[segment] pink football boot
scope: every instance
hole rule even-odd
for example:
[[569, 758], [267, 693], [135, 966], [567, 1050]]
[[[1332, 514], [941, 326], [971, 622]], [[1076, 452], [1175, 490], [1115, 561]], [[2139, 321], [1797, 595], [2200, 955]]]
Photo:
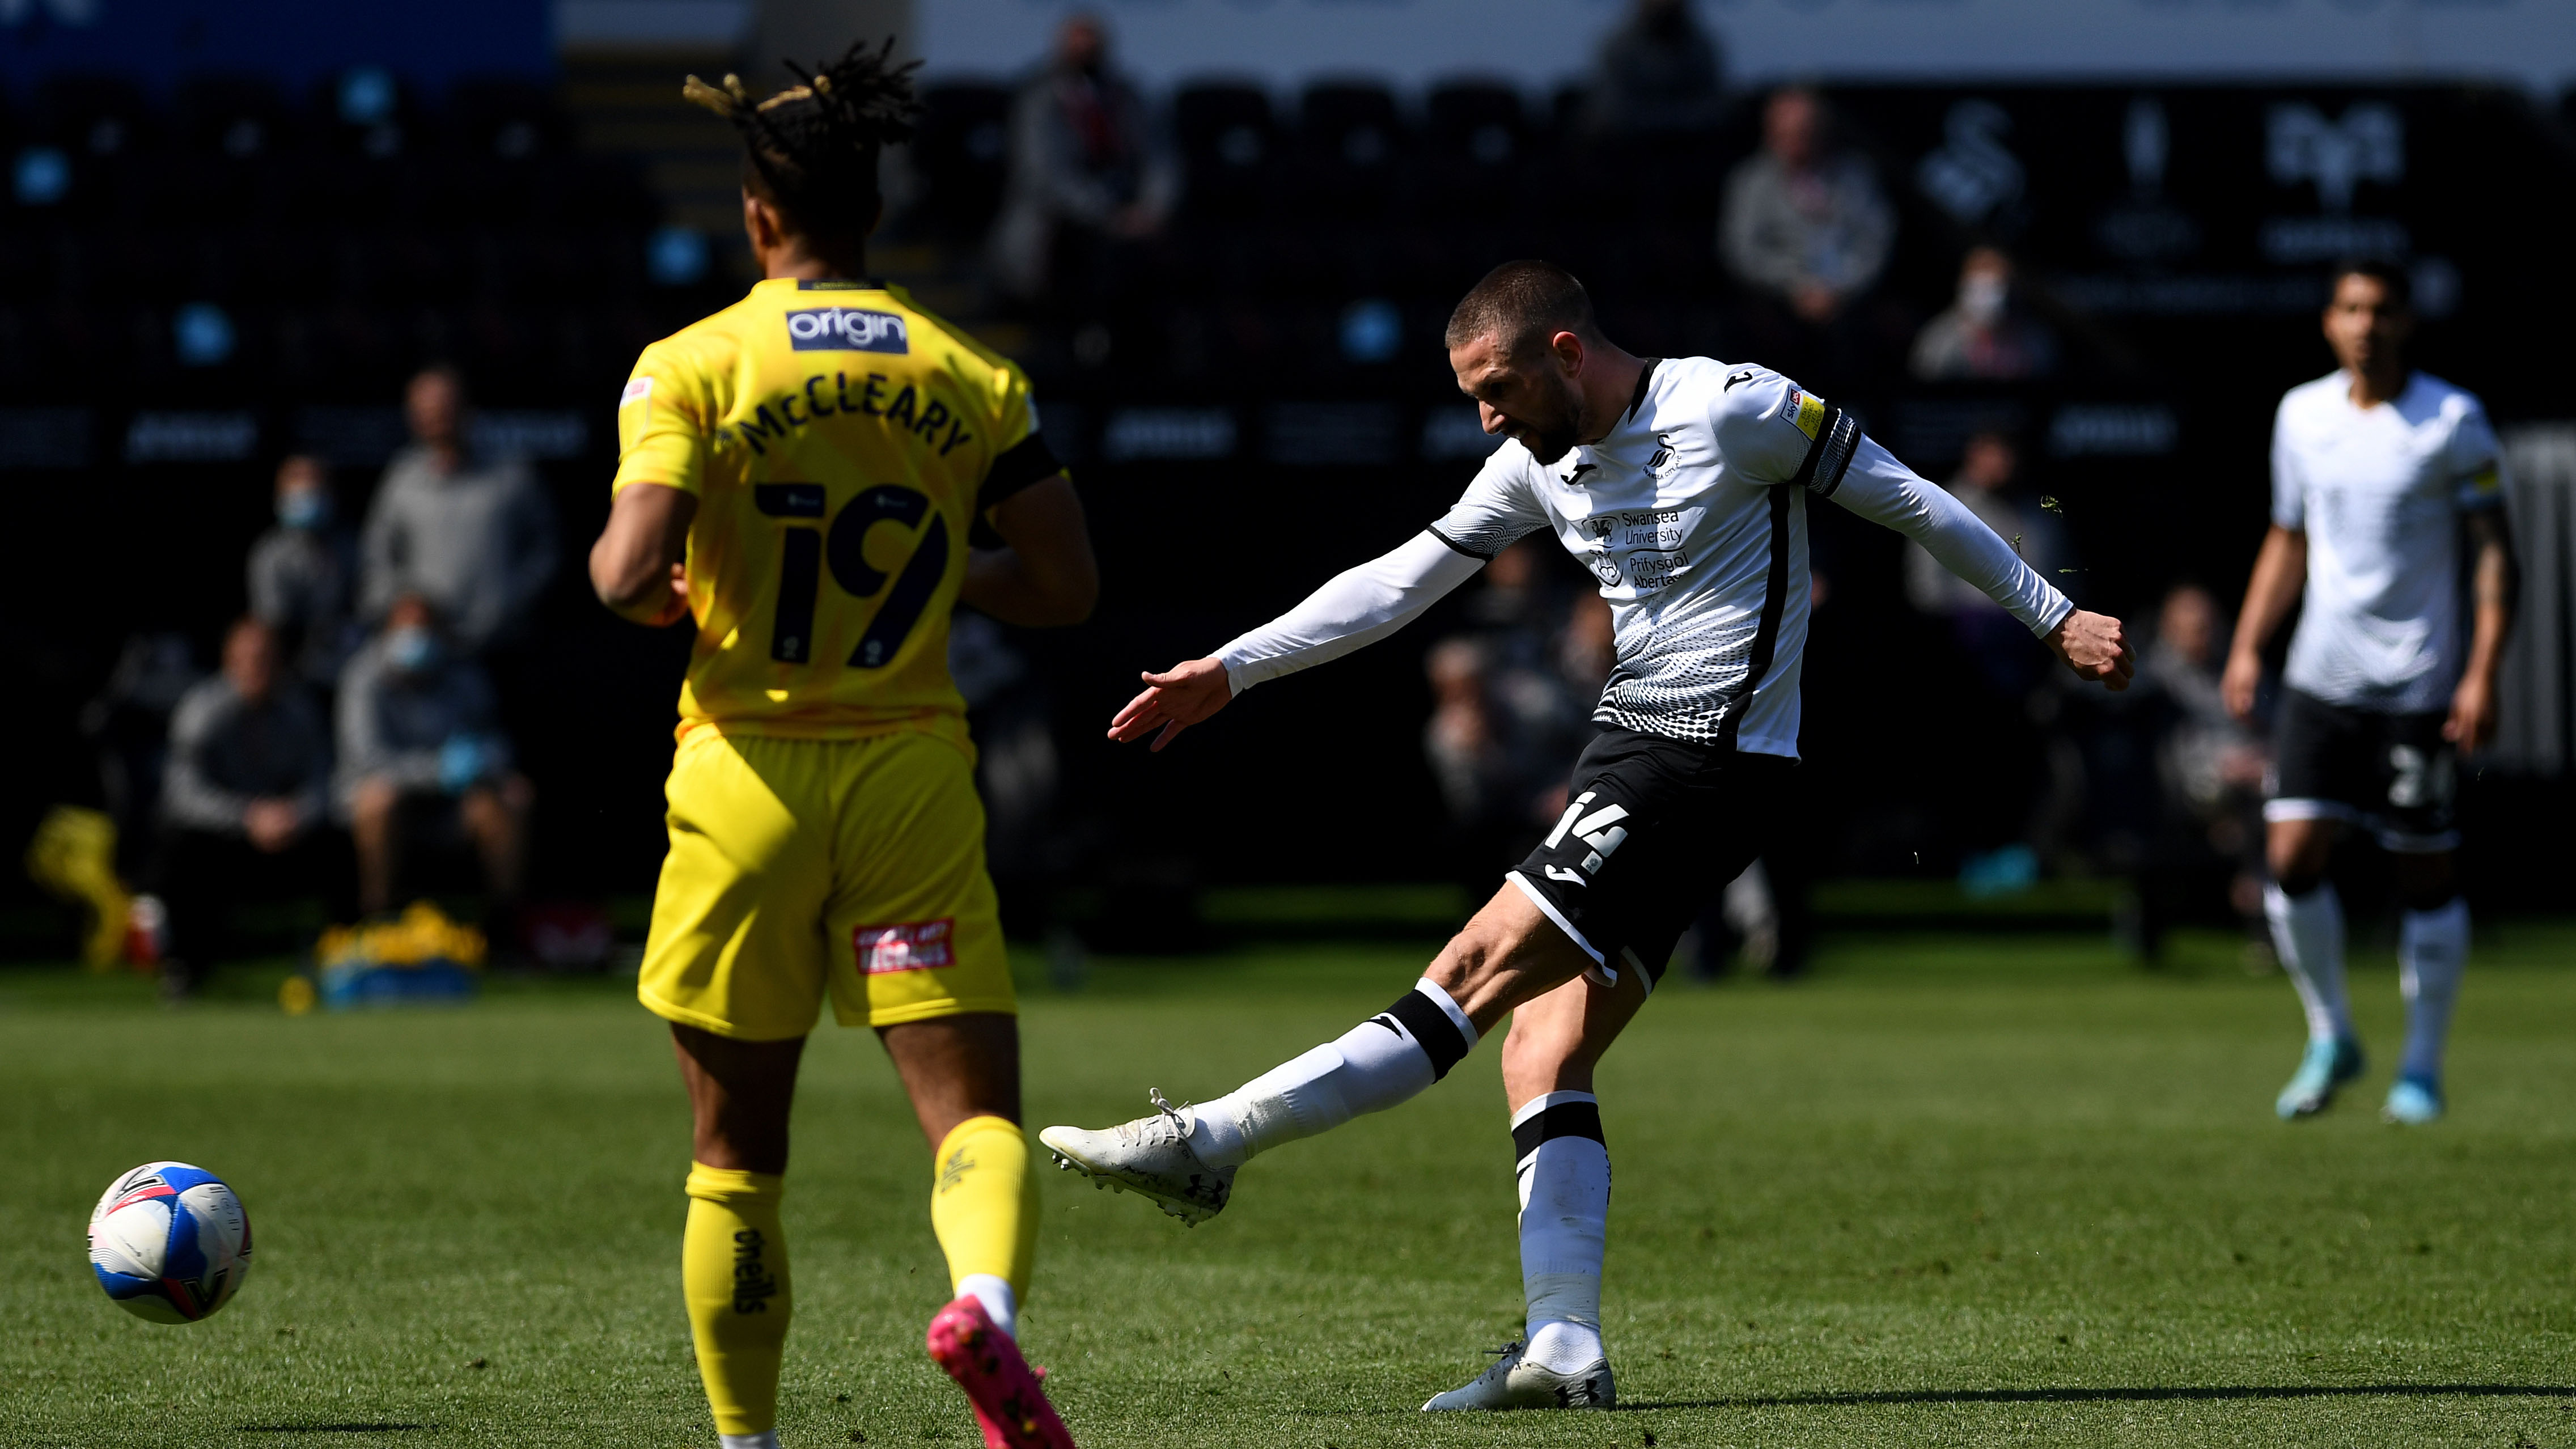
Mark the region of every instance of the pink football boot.
[[1024, 1361], [1011, 1337], [999, 1330], [980, 1301], [968, 1294], [950, 1303], [935, 1315], [926, 1334], [929, 1355], [963, 1388], [983, 1430], [986, 1449], [1076, 1449], [1074, 1442], [1045, 1395], [1040, 1382], [1041, 1371], [1034, 1370]]

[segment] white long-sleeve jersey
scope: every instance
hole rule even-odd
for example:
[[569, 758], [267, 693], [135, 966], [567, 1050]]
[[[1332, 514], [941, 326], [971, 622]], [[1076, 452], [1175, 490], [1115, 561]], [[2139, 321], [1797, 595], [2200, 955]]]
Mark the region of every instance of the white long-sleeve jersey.
[[1398, 630], [1518, 538], [1545, 528], [1596, 577], [1613, 613], [1617, 663], [1592, 719], [1666, 737], [1794, 758], [1800, 721], [1799, 680], [1810, 607], [1805, 496], [1814, 494], [1915, 539], [1954, 573], [1978, 587], [2040, 635], [2054, 629], [2073, 605], [1945, 490], [1921, 478], [1861, 433], [1852, 417], [1765, 368], [1691, 358], [1649, 361], [1630, 407], [1606, 437], [1544, 465], [1516, 440], [1502, 444], [1451, 510], [1418, 537], [1332, 580], [1287, 614], [1228, 643], [1218, 653], [1235, 692], [1343, 654]]

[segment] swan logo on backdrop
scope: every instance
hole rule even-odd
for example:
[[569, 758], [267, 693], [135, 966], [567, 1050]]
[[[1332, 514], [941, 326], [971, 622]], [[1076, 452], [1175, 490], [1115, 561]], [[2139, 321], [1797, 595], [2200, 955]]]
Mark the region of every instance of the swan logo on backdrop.
[[831, 307], [788, 311], [785, 316], [793, 350], [823, 350], [907, 354], [909, 350], [906, 322], [901, 316], [861, 308]]
[[2385, 103], [2372, 101], [2353, 104], [2337, 119], [2328, 119], [2318, 108], [2302, 103], [2275, 104], [2266, 116], [2265, 153], [2270, 178], [2282, 187], [2313, 183], [2321, 209], [2317, 216], [2275, 216], [2263, 222], [2258, 241], [2266, 260], [2285, 265], [2310, 264], [2344, 256], [2403, 257], [2413, 249], [2409, 228], [2396, 217], [2353, 214], [2356, 192], [2363, 181], [2394, 188], [2406, 175], [2404, 121], [2399, 111]]

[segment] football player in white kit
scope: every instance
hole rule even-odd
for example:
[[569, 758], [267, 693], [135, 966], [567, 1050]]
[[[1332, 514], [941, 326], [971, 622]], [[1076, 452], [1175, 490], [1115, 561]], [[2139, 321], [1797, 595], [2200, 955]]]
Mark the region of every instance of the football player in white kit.
[[1905, 533], [2015, 614], [2081, 677], [2124, 688], [2133, 663], [2118, 620], [2078, 610], [1962, 505], [1862, 435], [1853, 417], [1762, 366], [1630, 356], [1603, 337], [1580, 283], [1543, 261], [1497, 267], [1459, 304], [1446, 333], [1452, 367], [1500, 445], [1454, 508], [1410, 542], [1339, 576], [1280, 619], [1159, 675], [1113, 721], [1111, 737], [1163, 746], [1245, 690], [1390, 635], [1520, 537], [1546, 529], [1596, 576], [1613, 610], [1618, 657], [1555, 829], [1392, 1007], [1215, 1101], [1175, 1108], [1099, 1132], [1053, 1126], [1040, 1135], [1062, 1165], [1145, 1196], [1192, 1224], [1223, 1209], [1238, 1167], [1254, 1154], [1398, 1104], [1432, 1085], [1510, 1014], [1502, 1061], [1518, 1174], [1527, 1335], [1469, 1385], [1434, 1397], [1425, 1408], [1610, 1407], [1616, 1395], [1599, 1327], [1609, 1171], [1593, 1067], [1648, 996], [1685, 924], [1758, 854], [1790, 803], [1809, 600], [1806, 510], [1811, 494]]
[[[2269, 873], [2266, 908], [2279, 956], [2305, 1007], [2310, 1039], [2299, 1067], [2275, 1103], [2285, 1121], [2319, 1113], [2364, 1064], [2345, 995], [2343, 910], [2326, 872], [2335, 838], [2349, 825], [2368, 828], [2394, 857], [2404, 907], [2398, 951], [2409, 1020], [2405, 1052], [2381, 1113], [2390, 1123], [2429, 1123], [2444, 1112], [2443, 1049], [2469, 942], [2469, 914], [2454, 885], [2456, 755], [2485, 745], [2496, 727], [2496, 676], [2517, 587], [2495, 436], [2477, 397], [2403, 363], [2401, 350], [2413, 323], [2406, 274], [2379, 262], [2339, 268], [2322, 324], [2339, 370], [2290, 390], [2280, 402], [2273, 439], [2273, 518], [2250, 579], [2223, 683], [2229, 709], [2250, 718], [2262, 674], [2261, 648], [2295, 603], [2303, 606], [2288, 657], [2277, 730], [2277, 786], [2265, 807]], [[2473, 557], [2471, 626], [2462, 639], [2459, 565], [2463, 540]]]

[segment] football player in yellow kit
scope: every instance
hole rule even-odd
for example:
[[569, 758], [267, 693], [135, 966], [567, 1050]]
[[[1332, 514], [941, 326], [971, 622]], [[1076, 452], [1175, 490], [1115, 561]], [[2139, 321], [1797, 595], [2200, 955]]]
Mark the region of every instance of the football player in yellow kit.
[[743, 219], [763, 279], [738, 303], [646, 348], [623, 392], [613, 510], [589, 563], [602, 602], [630, 621], [696, 624], [667, 793], [669, 838], [638, 988], [643, 1005], [669, 1020], [695, 1120], [682, 1276], [699, 1364], [724, 1449], [774, 1449], [777, 1387], [792, 1287], [778, 1214], [797, 1061], [827, 995], [839, 1022], [876, 1028], [936, 1149], [930, 1213], [957, 1295], [931, 1322], [929, 1350], [966, 1390], [992, 1449], [1070, 1449], [1071, 1441], [1014, 1343], [1038, 1222], [1022, 1127], [1014, 997], [984, 851], [963, 703], [945, 665], [951, 613], [960, 601], [1015, 625], [1072, 625], [1091, 612], [1098, 580], [1078, 498], [1040, 435], [1022, 372], [866, 272], [864, 243], [879, 217], [878, 152], [909, 133], [911, 68], [890, 65], [891, 43], [864, 47], [762, 101], [729, 75], [721, 89], [690, 78], [686, 95], [732, 121], [744, 136]]

